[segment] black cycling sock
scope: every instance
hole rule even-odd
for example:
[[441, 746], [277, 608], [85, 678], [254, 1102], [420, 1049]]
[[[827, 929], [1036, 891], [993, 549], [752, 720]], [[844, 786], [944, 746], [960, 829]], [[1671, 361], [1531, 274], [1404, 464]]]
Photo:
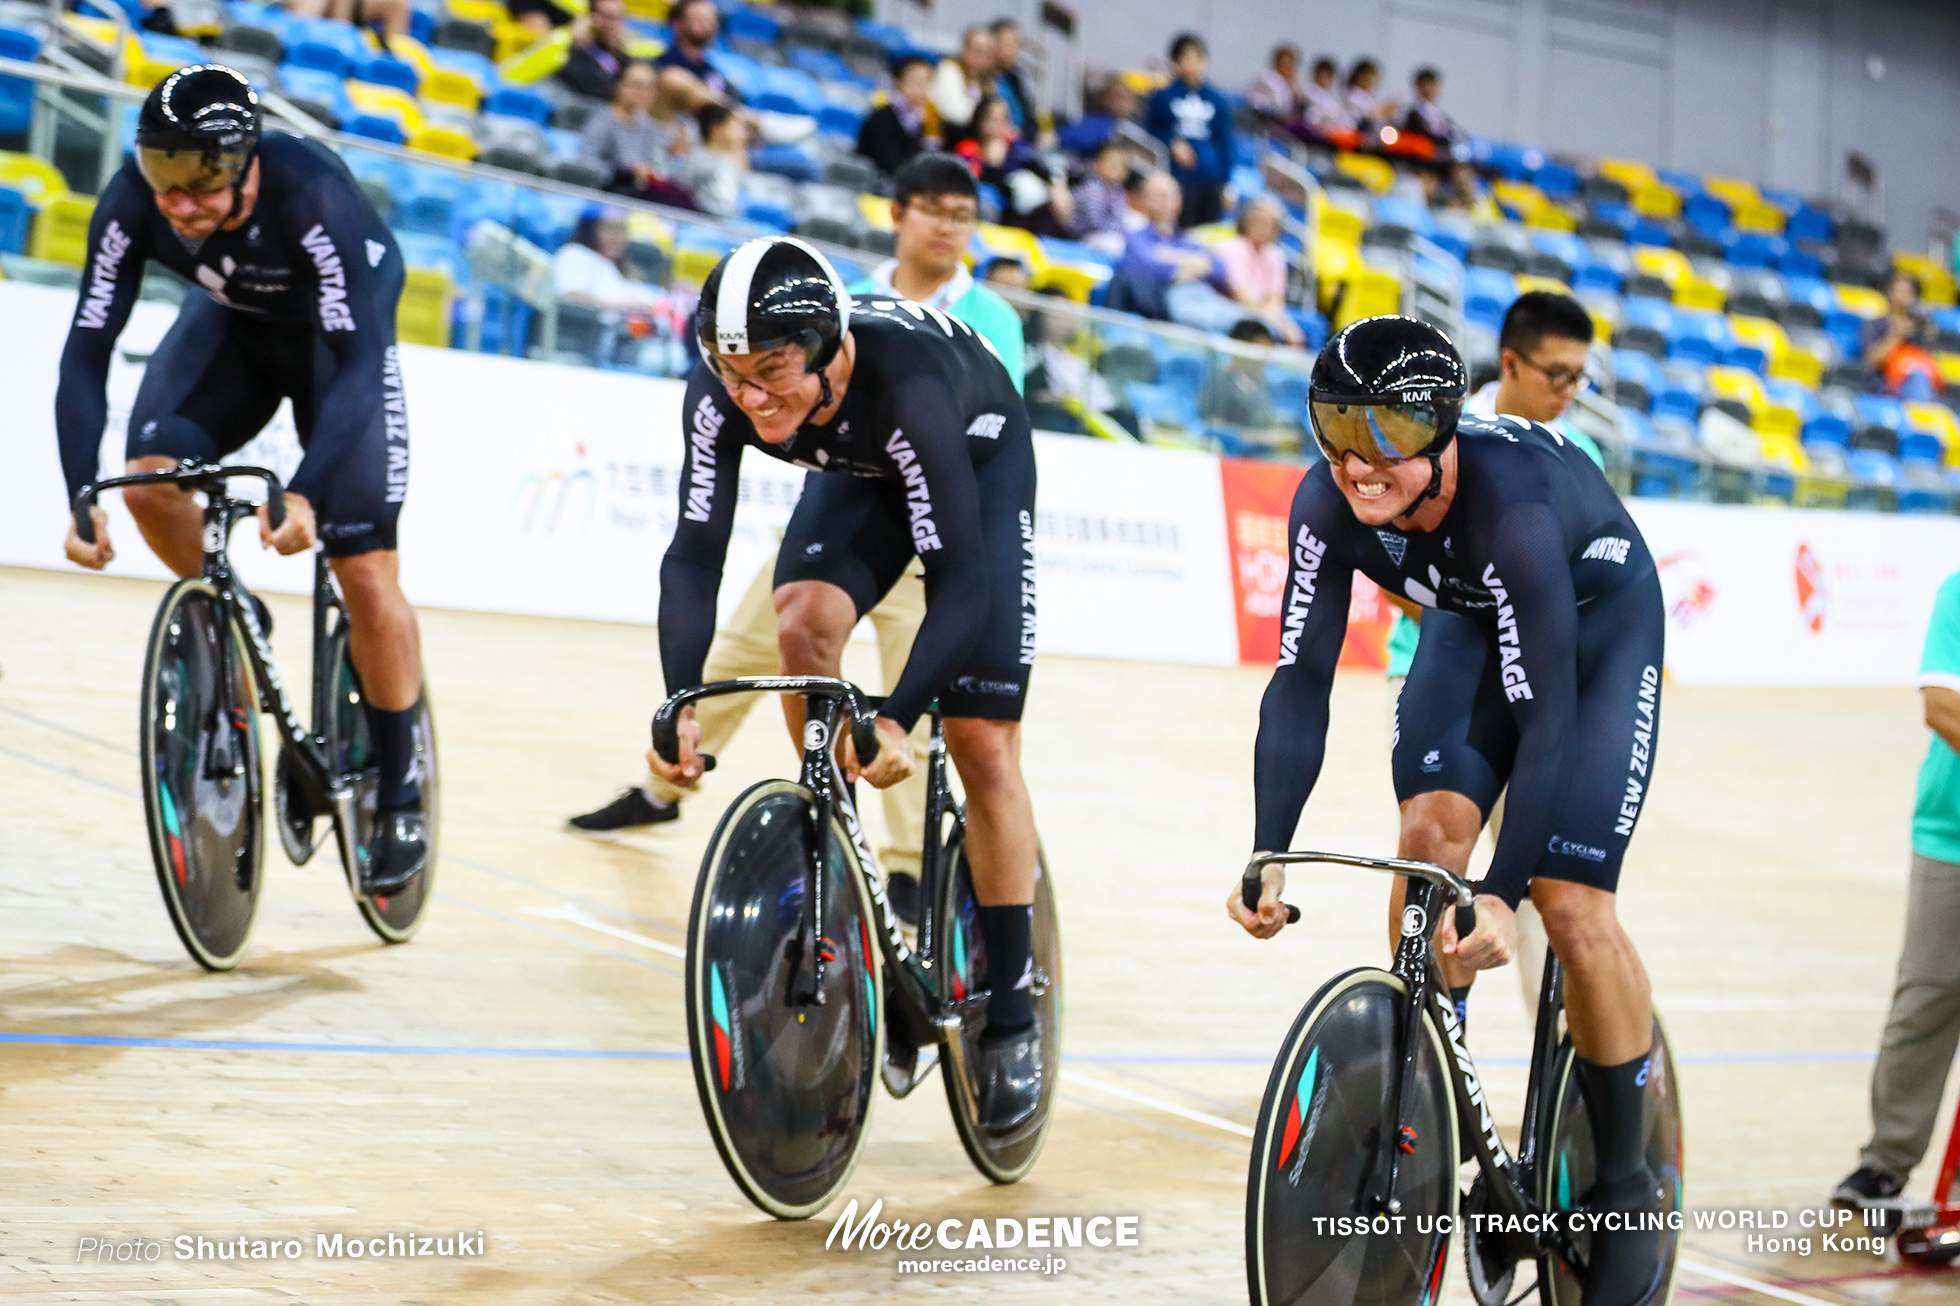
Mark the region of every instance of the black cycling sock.
[[979, 923], [987, 957], [988, 981], [991, 990], [988, 1009], [988, 1033], [1010, 1034], [1026, 1028], [1035, 1021], [1032, 990], [1032, 905], [983, 906], [978, 907]]
[[1644, 1168], [1644, 1125], [1645, 1089], [1650, 1052], [1618, 1065], [1606, 1066], [1575, 1056], [1575, 1071], [1591, 1121], [1595, 1151], [1595, 1175], [1600, 1184], [1615, 1184], [1638, 1176]]
[[1472, 988], [1471, 983], [1460, 986], [1452, 986], [1449, 990], [1449, 997], [1456, 1015], [1459, 1028], [1467, 1037], [1467, 1000]]
[[400, 810], [418, 806], [421, 800], [419, 784], [414, 772], [414, 747], [413, 728], [417, 707], [396, 711], [381, 710], [370, 703], [364, 705], [380, 771], [377, 805], [382, 810]]

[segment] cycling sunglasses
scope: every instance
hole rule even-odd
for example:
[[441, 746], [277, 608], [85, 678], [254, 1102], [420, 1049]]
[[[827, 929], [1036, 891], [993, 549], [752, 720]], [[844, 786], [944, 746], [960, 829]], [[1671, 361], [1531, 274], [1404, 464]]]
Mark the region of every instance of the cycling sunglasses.
[[242, 153], [215, 153], [198, 150], [170, 150], [141, 146], [136, 152], [139, 169], [152, 190], [160, 194], [176, 190], [198, 197], [214, 194], [238, 183], [249, 155]]
[[1440, 422], [1436, 410], [1428, 406], [1398, 406], [1354, 403], [1316, 402], [1309, 404], [1310, 419], [1317, 442], [1329, 462], [1339, 462], [1350, 453], [1373, 465], [1393, 465], [1428, 454], [1438, 441]]

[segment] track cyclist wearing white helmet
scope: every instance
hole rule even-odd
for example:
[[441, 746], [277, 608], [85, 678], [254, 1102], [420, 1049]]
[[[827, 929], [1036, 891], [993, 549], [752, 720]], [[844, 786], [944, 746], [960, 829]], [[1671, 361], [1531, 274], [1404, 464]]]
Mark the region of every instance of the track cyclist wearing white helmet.
[[[740, 460], [746, 448], [811, 469], [782, 543], [774, 582], [783, 673], [836, 676], [849, 633], [918, 556], [925, 568], [927, 611], [903, 673], [876, 720], [881, 749], [861, 774], [879, 789], [899, 782], [912, 769], [911, 727], [936, 697], [943, 713], [947, 746], [966, 791], [967, 845], [990, 973], [989, 1019], [975, 1084], [983, 1126], [1004, 1133], [1022, 1124], [1039, 1103], [1044, 1069], [1032, 991], [1031, 913], [1038, 849], [1031, 803], [1020, 766], [1020, 719], [1033, 663], [1035, 616], [1033, 533], [1035, 466], [1029, 421], [1013, 380], [990, 344], [964, 323], [926, 306], [874, 295], [853, 302], [827, 260], [802, 241], [781, 237], [750, 240], [723, 259], [704, 284], [695, 326], [703, 358], [689, 379], [681, 421], [686, 443], [677, 528], [660, 570], [659, 633], [668, 693], [699, 685], [737, 499]], [[703, 774], [691, 708], [682, 712], [677, 765], [649, 752], [649, 764], [668, 782], [690, 789]], [[793, 733], [800, 731], [800, 701], [787, 698]]]

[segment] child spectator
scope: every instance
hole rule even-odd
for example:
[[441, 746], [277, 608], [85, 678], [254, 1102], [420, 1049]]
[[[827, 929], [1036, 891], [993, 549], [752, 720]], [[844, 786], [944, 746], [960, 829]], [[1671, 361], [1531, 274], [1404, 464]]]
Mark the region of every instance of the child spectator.
[[747, 123], [724, 105], [706, 104], [696, 114], [702, 145], [685, 155], [676, 171], [675, 181], [692, 195], [697, 206], [704, 212], [726, 217], [740, 212], [742, 183], [750, 169], [748, 149], [749, 131]]
[[1057, 237], [1066, 235], [1073, 212], [1073, 198], [1062, 178], [1056, 178], [1012, 128], [1005, 102], [994, 95], [983, 96], [972, 119], [973, 136], [958, 143], [955, 151], [967, 160], [981, 183], [994, 187], [1002, 198], [1001, 224]]
[[1112, 255], [1119, 255], [1128, 236], [1130, 207], [1126, 187], [1130, 172], [1127, 151], [1119, 140], [1110, 138], [1105, 140], [1094, 156], [1090, 173], [1074, 190], [1074, 217], [1069, 229], [1074, 238]]
[[932, 63], [924, 55], [908, 54], [900, 57], [893, 66], [893, 82], [888, 102], [867, 115], [858, 138], [857, 153], [871, 160], [883, 175], [892, 176], [911, 159], [934, 145], [939, 134], [936, 108], [931, 101]]
[[1177, 36], [1169, 49], [1176, 80], [1150, 97], [1146, 118], [1146, 131], [1169, 145], [1172, 161], [1171, 173], [1182, 188], [1184, 205], [1179, 224], [1186, 227], [1216, 221], [1222, 213], [1224, 189], [1231, 172], [1234, 144], [1230, 103], [1207, 82], [1208, 56], [1203, 39], [1189, 32]]

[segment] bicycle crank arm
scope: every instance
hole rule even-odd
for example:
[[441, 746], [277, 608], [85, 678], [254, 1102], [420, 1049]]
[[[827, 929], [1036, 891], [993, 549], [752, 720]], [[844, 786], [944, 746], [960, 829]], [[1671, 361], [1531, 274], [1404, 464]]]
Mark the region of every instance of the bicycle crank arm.
[[329, 792], [335, 836], [343, 862], [350, 879], [350, 888], [357, 898], [361, 896], [360, 851], [357, 841], [356, 812], [356, 797], [352, 786], [344, 786]]
[[978, 1119], [978, 1109], [967, 1064], [967, 1052], [964, 1036], [964, 1021], [956, 1014], [941, 1016], [937, 1022], [939, 1039], [944, 1049], [945, 1070], [960, 1096], [963, 1109], [968, 1119]]

